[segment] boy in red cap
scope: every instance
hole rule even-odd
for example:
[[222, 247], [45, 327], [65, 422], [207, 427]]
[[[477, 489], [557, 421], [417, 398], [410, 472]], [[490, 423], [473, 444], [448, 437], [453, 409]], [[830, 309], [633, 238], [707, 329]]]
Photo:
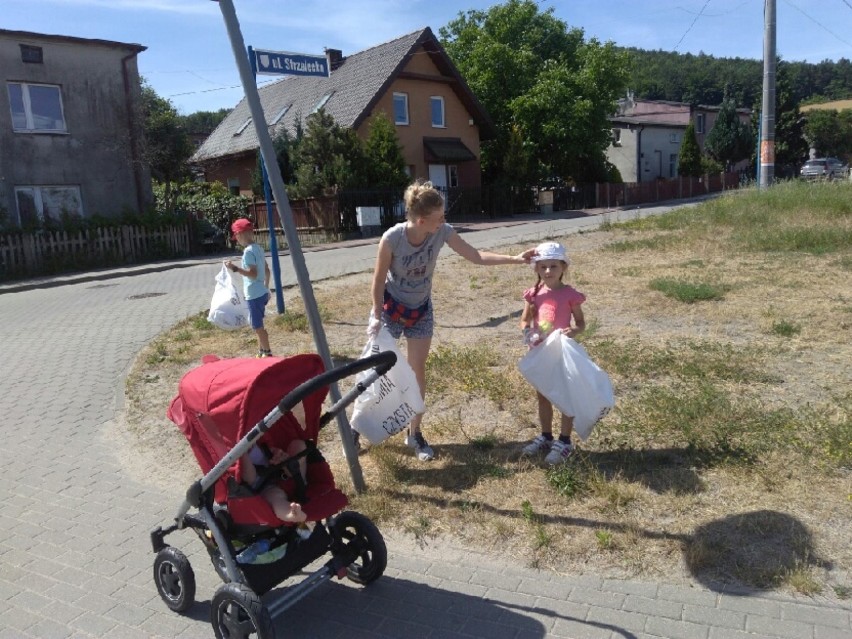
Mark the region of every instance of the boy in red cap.
[[254, 242], [253, 227], [251, 221], [242, 217], [233, 222], [231, 229], [234, 238], [244, 249], [240, 266], [229, 260], [224, 261], [225, 266], [233, 272], [241, 274], [243, 278], [244, 295], [249, 307], [250, 322], [258, 337], [259, 349], [258, 357], [267, 357], [271, 356], [268, 334], [264, 326], [265, 305], [270, 301], [269, 281], [270, 272], [264, 251], [259, 245]]

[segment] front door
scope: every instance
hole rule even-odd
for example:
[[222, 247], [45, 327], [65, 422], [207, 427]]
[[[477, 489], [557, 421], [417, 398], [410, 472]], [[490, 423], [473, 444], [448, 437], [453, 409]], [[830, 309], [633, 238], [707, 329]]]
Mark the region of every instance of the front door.
[[434, 187], [445, 193], [448, 185], [447, 170], [447, 166], [443, 164], [429, 164], [429, 179], [432, 183]]
[[449, 210], [449, 202], [447, 165], [441, 164], [429, 164], [429, 179], [433, 185], [444, 197], [445, 210]]

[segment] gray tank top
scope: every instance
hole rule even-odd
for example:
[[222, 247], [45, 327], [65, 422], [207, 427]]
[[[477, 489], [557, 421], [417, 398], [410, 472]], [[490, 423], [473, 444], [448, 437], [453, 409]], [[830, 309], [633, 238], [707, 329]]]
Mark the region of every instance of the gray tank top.
[[390, 246], [393, 256], [386, 280], [385, 288], [394, 299], [408, 307], [415, 308], [424, 304], [431, 294], [433, 274], [440, 250], [454, 231], [449, 224], [445, 223], [434, 233], [427, 236], [423, 243], [417, 246], [412, 246], [407, 239], [405, 231], [406, 223], [402, 222], [392, 227], [383, 234], [383, 238]]

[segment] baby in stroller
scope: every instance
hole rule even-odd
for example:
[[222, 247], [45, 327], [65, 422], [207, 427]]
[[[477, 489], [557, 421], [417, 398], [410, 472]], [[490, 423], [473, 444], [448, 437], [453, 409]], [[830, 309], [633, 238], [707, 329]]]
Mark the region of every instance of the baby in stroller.
[[[326, 371], [321, 358], [311, 353], [284, 358], [204, 358], [202, 365], [186, 373], [179, 384], [179, 392], [168, 409], [168, 416], [184, 433], [205, 475], [189, 487], [172, 525], [154, 528], [150, 537], [155, 554], [154, 579], [161, 598], [172, 611], [183, 613], [195, 603], [195, 575], [185, 554], [165, 542], [165, 537], [181, 529], [191, 529], [203, 543], [222, 583], [211, 600], [211, 620], [216, 637], [269, 639], [275, 636], [272, 618], [333, 577], [344, 578], [365, 586], [381, 577], [387, 564], [387, 549], [379, 529], [363, 514], [343, 510], [349, 499], [336, 485], [330, 469], [316, 445], [320, 429], [396, 363], [395, 353], [385, 352]], [[259, 598], [327, 552], [332, 556], [322, 567], [289, 589], [268, 608]], [[355, 374], [365, 374], [353, 388], [323, 413], [323, 404], [330, 384]], [[250, 561], [242, 561], [243, 551], [260, 544], [266, 549]]]
[[[272, 507], [274, 513], [281, 521], [291, 523], [300, 523], [305, 521], [307, 517], [298, 501], [291, 501], [286, 492], [279, 487], [274, 481], [276, 473], [274, 469], [281, 466], [287, 459], [298, 455], [307, 449], [303, 440], [296, 440], [290, 443], [286, 452], [279, 448], [269, 447], [269, 454], [265, 453], [258, 444], [253, 446], [249, 453], [243, 456], [240, 461], [243, 481], [249, 485], [253, 490], [260, 493]], [[305, 463], [302, 457], [299, 470], [303, 482], [305, 477]], [[286, 470], [281, 474], [287, 476]]]

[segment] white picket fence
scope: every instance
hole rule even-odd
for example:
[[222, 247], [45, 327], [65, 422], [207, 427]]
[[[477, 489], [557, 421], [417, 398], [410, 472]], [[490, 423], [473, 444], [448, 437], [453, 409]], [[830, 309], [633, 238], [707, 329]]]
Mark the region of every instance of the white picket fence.
[[35, 275], [64, 269], [60, 267], [130, 264], [149, 260], [190, 255], [190, 236], [188, 224], [157, 229], [149, 229], [138, 226], [104, 227], [76, 232], [58, 231], [42, 231], [25, 234], [0, 234], [0, 275], [8, 276]]

